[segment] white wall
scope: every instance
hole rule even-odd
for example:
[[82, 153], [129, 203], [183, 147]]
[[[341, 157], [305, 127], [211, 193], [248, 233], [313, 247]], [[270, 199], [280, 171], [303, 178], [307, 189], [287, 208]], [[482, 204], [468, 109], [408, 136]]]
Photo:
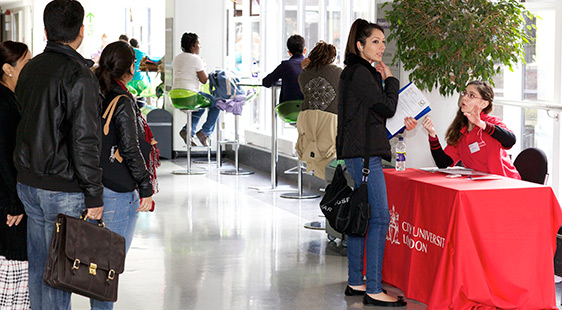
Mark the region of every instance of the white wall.
[[225, 44], [226, 36], [224, 16], [225, 14], [225, 0], [219, 0], [193, 1], [176, 0], [174, 5], [175, 9], [174, 24], [174, 43], [175, 55], [180, 53], [181, 37], [184, 32], [192, 32], [198, 35], [201, 46], [200, 55], [207, 63], [207, 72], [217, 67], [224, 67]]

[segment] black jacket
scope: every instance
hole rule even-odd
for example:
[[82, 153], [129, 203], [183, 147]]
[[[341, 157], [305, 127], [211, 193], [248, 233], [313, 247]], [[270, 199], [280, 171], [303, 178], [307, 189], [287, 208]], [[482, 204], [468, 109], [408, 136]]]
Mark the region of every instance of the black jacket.
[[272, 87], [280, 78], [282, 81], [281, 86], [281, 90], [278, 104], [279, 103], [292, 100], [303, 100], [304, 96], [301, 91], [298, 82], [298, 78], [302, 71], [301, 63], [304, 59], [304, 55], [293, 55], [290, 59], [282, 61], [275, 70], [266, 76], [262, 81], [262, 85], [266, 87]]
[[[102, 106], [102, 111], [106, 110], [108, 106], [115, 97], [121, 95], [127, 96], [119, 98], [113, 114], [112, 120], [115, 130], [119, 152], [127, 166], [130, 173], [129, 175], [109, 175], [105, 168], [104, 168], [103, 181], [104, 186], [118, 192], [130, 192], [138, 188], [140, 197], [143, 198], [152, 196], [153, 189], [148, 170], [139, 145], [139, 139], [145, 139], [145, 132], [142, 124], [140, 120], [141, 113], [133, 97], [117, 83], [113, 82], [111, 91], [106, 94]], [[104, 157], [102, 159], [102, 167], [110, 167], [109, 159]], [[126, 184], [135, 184], [130, 187]], [[104, 124], [105, 120], [101, 122]]]
[[19, 215], [24, 213], [23, 205], [17, 196], [16, 183], [17, 172], [13, 163], [13, 153], [15, 146], [15, 139], [16, 131], [20, 118], [20, 113], [18, 109], [16, 98], [13, 92], [0, 83], [0, 256], [4, 256], [9, 260], [27, 260], [26, 239], [26, 226], [27, 216], [23, 218], [19, 225], [10, 227], [6, 223], [7, 215]]
[[[340, 159], [370, 156], [380, 156], [387, 160], [391, 160], [391, 152], [386, 130], [386, 119], [392, 117], [396, 112], [399, 88], [399, 81], [393, 77], [386, 78], [384, 89], [382, 83], [382, 77], [371, 64], [359, 56], [352, 54], [346, 56], [345, 67], [341, 75], [338, 90], [338, 128], [336, 142], [337, 157]], [[370, 145], [369, 149], [365, 151], [366, 134]], [[367, 119], [370, 127], [368, 133], [366, 129], [366, 123]]]
[[16, 147], [14, 155], [14, 162], [18, 172], [18, 182], [41, 189], [63, 192], [84, 192], [86, 208], [103, 206], [102, 196], [103, 190], [100, 162], [101, 133], [99, 119], [100, 104], [98, 83], [90, 68], [94, 62], [85, 59], [69, 46], [49, 41], [43, 53], [33, 58], [23, 69], [19, 77], [16, 93], [21, 109], [21, 121], [17, 132]]

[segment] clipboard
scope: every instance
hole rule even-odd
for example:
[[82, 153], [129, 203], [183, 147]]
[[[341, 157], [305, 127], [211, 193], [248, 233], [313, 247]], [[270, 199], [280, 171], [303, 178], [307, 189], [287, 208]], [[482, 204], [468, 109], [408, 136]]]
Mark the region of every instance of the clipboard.
[[419, 119], [431, 111], [430, 103], [420, 90], [418, 89], [416, 85], [411, 82], [399, 90], [399, 95], [396, 114], [391, 118], [387, 119], [387, 124], [386, 126], [388, 139], [392, 138], [401, 132], [405, 129], [404, 121], [404, 117], [416, 115], [413, 117], [417, 120]]

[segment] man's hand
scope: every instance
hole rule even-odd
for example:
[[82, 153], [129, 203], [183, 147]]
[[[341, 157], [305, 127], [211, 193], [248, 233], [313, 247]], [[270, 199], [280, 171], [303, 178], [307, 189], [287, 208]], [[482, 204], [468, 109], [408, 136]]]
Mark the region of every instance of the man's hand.
[[99, 207], [91, 208], [86, 209], [88, 210], [87, 212], [86, 219], [99, 220], [102, 218], [103, 212], [103, 206]]

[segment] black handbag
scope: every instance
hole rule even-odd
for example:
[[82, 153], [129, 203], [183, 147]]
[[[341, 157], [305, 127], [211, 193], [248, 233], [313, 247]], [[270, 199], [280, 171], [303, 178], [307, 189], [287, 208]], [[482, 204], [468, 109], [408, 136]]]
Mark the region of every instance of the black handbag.
[[[367, 233], [369, 220], [371, 216], [371, 210], [368, 201], [368, 194], [367, 181], [368, 169], [363, 169], [363, 183], [355, 190], [348, 186], [344, 173], [345, 169], [338, 163], [331, 183], [326, 188], [326, 192], [320, 203], [320, 207], [331, 227], [338, 232], [349, 235], [358, 236], [363, 236]], [[364, 165], [368, 167], [368, 157]]]
[[338, 164], [331, 182], [325, 189], [325, 193], [320, 203], [320, 207], [328, 222], [332, 228], [341, 233], [342, 231], [341, 226], [337, 223], [338, 215], [342, 206], [348, 203], [353, 193], [353, 189], [349, 187], [344, 174], [346, 170], [339, 164]]
[[336, 169], [332, 181], [326, 188], [325, 194], [320, 203], [320, 207], [331, 227], [338, 232], [343, 234], [357, 236], [364, 236], [367, 232], [371, 215], [371, 211], [368, 199], [368, 191], [367, 182], [369, 171], [369, 138], [368, 134], [370, 127], [369, 119], [367, 116], [365, 124], [365, 152], [363, 160], [362, 181], [361, 185], [355, 190], [349, 187], [345, 178], [344, 171], [339, 163]]
[[124, 270], [125, 254], [125, 238], [118, 234], [104, 227], [101, 220], [96, 224], [84, 221], [85, 211], [80, 219], [71, 217], [63, 214], [58, 214], [56, 218], [44, 273], [44, 281], [55, 288], [75, 293], [102, 301], [110, 301], [115, 302], [117, 298], [119, 276]]
[[[113, 114], [118, 102], [121, 97], [127, 97], [124, 95], [117, 95], [110, 103], [102, 116], [102, 124], [103, 130], [101, 156], [100, 165], [103, 170], [103, 185], [117, 192], [128, 192], [137, 187], [137, 183], [131, 174], [129, 169], [126, 163], [119, 153], [118, 144], [118, 139], [116, 135], [115, 126], [113, 120]], [[149, 158], [152, 145], [145, 140], [144, 136], [139, 136], [139, 146], [145, 162]]]

